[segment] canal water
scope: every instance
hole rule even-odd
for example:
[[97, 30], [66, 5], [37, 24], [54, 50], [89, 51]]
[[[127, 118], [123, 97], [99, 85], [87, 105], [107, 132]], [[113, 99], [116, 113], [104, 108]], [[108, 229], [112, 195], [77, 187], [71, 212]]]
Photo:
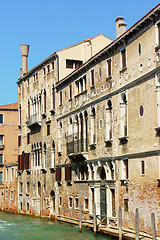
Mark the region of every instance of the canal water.
[[78, 233], [78, 226], [74, 226], [70, 224], [65, 224], [63, 223], [50, 221], [38, 218], [34, 218], [22, 215], [18, 215], [10, 213], [2, 212], [0, 212], [0, 239], [7, 240], [42, 240], [40, 239], [46, 240], [50, 239], [59, 240], [74, 240], [72, 239], [79, 240], [92, 240], [94, 239], [99, 240], [101, 239], [108, 240], [111, 238], [104, 236], [100, 236], [102, 235], [98, 234], [94, 237], [93, 233], [91, 231], [84, 228], [82, 229], [82, 233]]

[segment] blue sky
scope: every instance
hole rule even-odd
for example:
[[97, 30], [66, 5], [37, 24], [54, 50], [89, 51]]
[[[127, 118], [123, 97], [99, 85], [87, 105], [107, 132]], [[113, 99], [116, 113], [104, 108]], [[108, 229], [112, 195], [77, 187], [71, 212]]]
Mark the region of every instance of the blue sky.
[[0, 105], [11, 103], [17, 101], [17, 86], [16, 82], [20, 75], [21, 59], [20, 48], [20, 44], [29, 44], [30, 48], [28, 62], [28, 69], [30, 69], [39, 63], [55, 51], [76, 43], [88, 38], [102, 33], [110, 38], [115, 39], [116, 34], [115, 29], [115, 18], [118, 16], [124, 16], [129, 28], [149, 11], [160, 2], [157, 0], [137, 0], [131, 1], [127, 0], [121, 1], [117, 0], [113, 1], [105, 0], [83, 0], [79, 1], [71, 0], [14, 0], [4, 0], [6, 1], [1, 1], [0, 14], [1, 31], [0, 32], [1, 39], [0, 50], [0, 64], [1, 68], [0, 83], [1, 90], [0, 97]]

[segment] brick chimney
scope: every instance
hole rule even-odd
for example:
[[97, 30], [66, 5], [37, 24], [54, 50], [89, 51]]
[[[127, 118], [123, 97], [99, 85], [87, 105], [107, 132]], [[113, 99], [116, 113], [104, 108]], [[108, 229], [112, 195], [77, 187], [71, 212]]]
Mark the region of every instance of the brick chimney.
[[27, 68], [27, 64], [29, 49], [29, 45], [28, 45], [22, 44], [24, 45], [20, 45], [20, 47], [22, 58], [22, 74], [23, 76], [26, 72], [27, 74], [28, 69]]
[[115, 20], [116, 24], [116, 38], [117, 38], [125, 32], [126, 30], [127, 23], [124, 23], [124, 17], [119, 17], [121, 16], [117, 17]]

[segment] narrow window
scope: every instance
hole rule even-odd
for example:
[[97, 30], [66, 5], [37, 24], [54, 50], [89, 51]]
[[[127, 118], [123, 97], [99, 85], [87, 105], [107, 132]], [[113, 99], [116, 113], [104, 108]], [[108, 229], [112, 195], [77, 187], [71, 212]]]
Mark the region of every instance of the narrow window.
[[62, 91], [60, 91], [60, 105], [62, 105]]
[[18, 147], [20, 147], [22, 143], [21, 142], [21, 135], [19, 135], [18, 138]]
[[85, 209], [88, 210], [88, 199], [85, 199]]
[[30, 133], [31, 132], [27, 133], [27, 144], [30, 144]]
[[124, 211], [127, 212], [128, 212], [129, 208], [128, 210], [128, 199], [124, 199]]
[[3, 182], [3, 172], [1, 170], [0, 175], [0, 184], [4, 183]]
[[99, 68], [99, 78], [101, 78], [101, 68]]
[[14, 178], [14, 168], [12, 168], [11, 173], [11, 179], [13, 182]]
[[91, 86], [94, 86], [95, 82], [94, 81], [94, 69], [92, 69], [91, 72]]
[[59, 206], [62, 206], [62, 197], [60, 195], [59, 200]]
[[107, 62], [107, 77], [110, 77], [111, 75], [111, 59], [108, 59]]
[[122, 59], [122, 69], [126, 67], [126, 49], [124, 49], [121, 51]]
[[0, 165], [4, 164], [3, 163], [3, 154], [0, 154]]
[[47, 104], [46, 99], [46, 91], [44, 91], [44, 113], [46, 113], [46, 102]]
[[138, 52], [140, 56], [141, 54], [141, 43], [139, 43], [138, 46]]
[[47, 68], [47, 73], [50, 73], [50, 65], [48, 65]]
[[145, 162], [143, 161], [141, 161], [141, 175], [145, 175]]
[[8, 196], [8, 191], [6, 189], [6, 200]]
[[56, 181], [60, 182], [61, 180], [61, 168], [56, 168]]
[[66, 166], [65, 169], [65, 181], [71, 181], [71, 167], [70, 166]]
[[50, 134], [50, 124], [48, 124], [47, 127], [47, 136], [51, 135]]
[[11, 190], [11, 194], [10, 199], [13, 200], [13, 190]]
[[0, 124], [3, 124], [3, 114], [0, 114]]
[[52, 70], [54, 70], [54, 62], [52, 62]]
[[75, 198], [75, 208], [79, 208], [79, 199], [77, 198]]
[[54, 110], [55, 108], [55, 89], [53, 85], [52, 92], [52, 102], [53, 106], [52, 106]]
[[157, 26], [158, 28], [158, 45], [160, 45], [160, 21]]
[[43, 75], [46, 75], [46, 70], [47, 69], [43, 68]]
[[72, 99], [72, 85], [71, 83], [69, 87], [70, 91], [70, 99]]
[[20, 111], [22, 111], [21, 107], [21, 103], [19, 106], [19, 123], [21, 126], [22, 120], [22, 112]]
[[72, 208], [73, 206], [73, 201], [72, 197], [69, 197], [69, 207]]

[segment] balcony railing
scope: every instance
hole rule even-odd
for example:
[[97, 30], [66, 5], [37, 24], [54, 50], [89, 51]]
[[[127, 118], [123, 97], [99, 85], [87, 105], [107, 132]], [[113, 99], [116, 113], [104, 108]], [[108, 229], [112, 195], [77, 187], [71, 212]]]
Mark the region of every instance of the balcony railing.
[[28, 128], [29, 127], [33, 125], [37, 125], [35, 124], [41, 125], [41, 119], [38, 113], [37, 113], [35, 114], [34, 114], [29, 117], [28, 116], [27, 123]]
[[76, 136], [78, 135], [69, 135], [67, 138], [67, 154], [77, 153], [86, 152], [88, 151], [88, 139], [83, 139], [85, 138], [80, 139]]

